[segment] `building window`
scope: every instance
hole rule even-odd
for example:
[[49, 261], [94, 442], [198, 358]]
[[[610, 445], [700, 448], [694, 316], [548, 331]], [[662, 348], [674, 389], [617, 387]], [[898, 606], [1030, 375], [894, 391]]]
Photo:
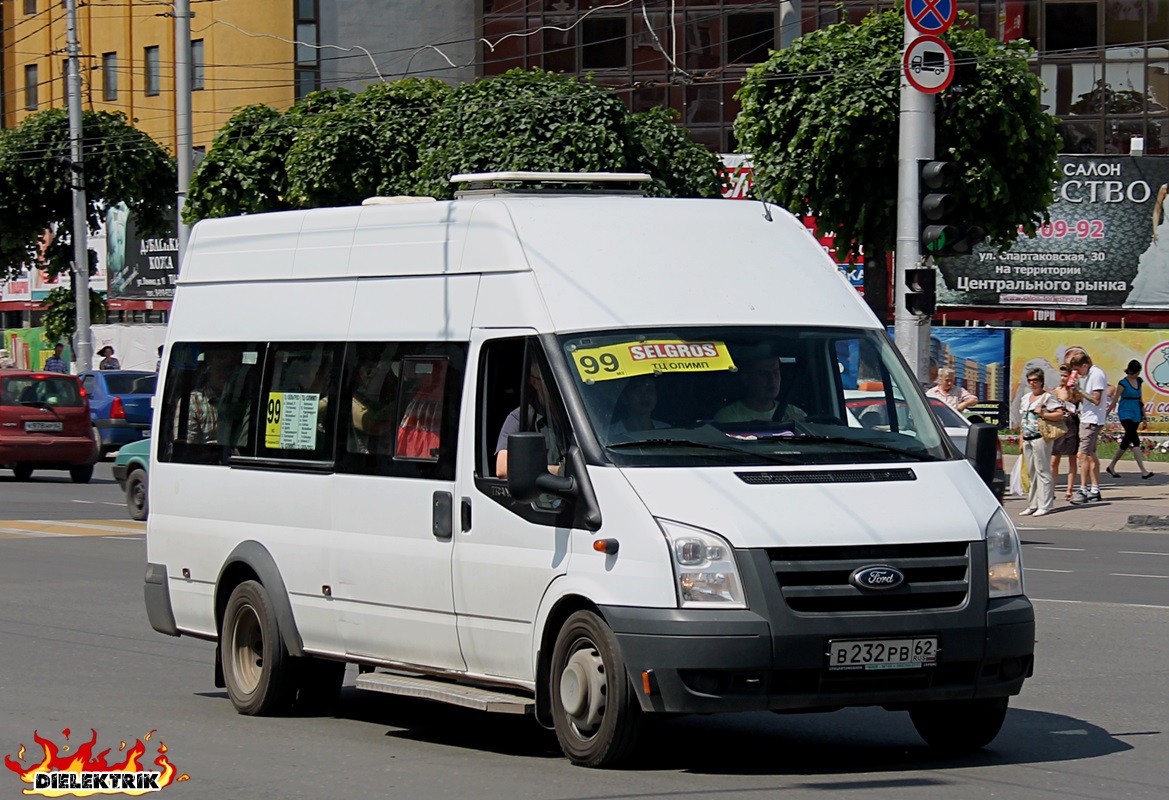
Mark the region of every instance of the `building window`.
[[628, 66], [627, 45], [627, 19], [623, 17], [605, 18], [590, 18], [585, 19], [581, 26], [582, 49], [581, 56], [583, 70], [621, 68]]
[[298, 69], [296, 73], [296, 98], [301, 98], [312, 92], [319, 90], [320, 86], [320, 77], [319, 72], [312, 70], [306, 70]]
[[204, 40], [201, 39], [197, 40], [192, 40], [190, 48], [191, 63], [190, 64], [191, 88], [194, 91], [203, 90], [205, 86]]
[[24, 0], [24, 14], [28, 15], [32, 15], [37, 13], [37, 0]]
[[160, 92], [160, 55], [158, 46], [145, 47], [144, 54], [145, 80], [145, 94], [149, 96], [157, 96]]
[[25, 109], [31, 111], [38, 109], [38, 66], [34, 64], [25, 66]]
[[320, 59], [318, 23], [319, 13], [316, 0], [296, 0], [294, 11], [295, 17], [296, 44], [294, 54], [296, 64], [295, 75], [295, 93], [297, 100], [312, 92], [320, 89]]
[[775, 47], [775, 15], [770, 13], [727, 14], [726, 28], [727, 62], [737, 64], [754, 64], [768, 60], [770, 48]]
[[117, 81], [117, 56], [115, 51], [102, 54], [103, 101], [113, 101], [117, 99], [118, 92]]

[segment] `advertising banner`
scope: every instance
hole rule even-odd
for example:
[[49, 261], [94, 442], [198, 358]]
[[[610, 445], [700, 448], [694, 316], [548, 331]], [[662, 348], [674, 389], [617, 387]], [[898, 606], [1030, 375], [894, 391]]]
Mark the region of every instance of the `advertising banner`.
[[1163, 208], [1169, 174], [1169, 158], [1118, 156], [1060, 156], [1054, 203], [1049, 210], [1051, 221], [1032, 238], [1019, 238], [1008, 251], [979, 246], [970, 256], [938, 259], [942, 279], [938, 288], [938, 304], [945, 306], [1016, 306], [1093, 307], [1150, 309], [1169, 308], [1169, 231]]
[[[1079, 347], [1087, 351], [1095, 364], [1105, 371], [1111, 392], [1115, 388], [1129, 362], [1135, 360], [1141, 365], [1144, 382], [1144, 403], [1146, 419], [1151, 430], [1162, 433], [1169, 432], [1169, 330], [1016, 329], [1012, 332], [1010, 376], [1011, 380], [1012, 426], [1019, 425], [1019, 407], [1026, 388], [1024, 377], [1027, 370], [1036, 367], [1044, 369], [1046, 387], [1051, 389], [1059, 385], [1059, 365], [1064, 363], [1069, 349]], [[1114, 412], [1107, 421], [1111, 424], [1119, 424]]]
[[173, 297], [177, 271], [178, 245], [177, 235], [160, 238], [139, 238], [132, 215], [124, 203], [107, 209], [106, 220], [108, 295], [111, 299], [169, 299]]
[[956, 374], [956, 383], [977, 396], [980, 402], [1001, 401], [1007, 398], [1006, 364], [1007, 360], [1007, 330], [1002, 328], [940, 327], [931, 327], [930, 338], [930, 360], [931, 378], [936, 369], [947, 367], [954, 369]]

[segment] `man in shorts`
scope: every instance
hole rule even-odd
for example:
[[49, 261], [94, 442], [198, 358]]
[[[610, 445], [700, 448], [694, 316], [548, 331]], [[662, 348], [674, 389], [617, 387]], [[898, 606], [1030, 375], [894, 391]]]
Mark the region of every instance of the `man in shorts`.
[[1099, 488], [1099, 459], [1097, 455], [1098, 439], [1105, 422], [1107, 401], [1106, 394], [1108, 383], [1104, 370], [1094, 365], [1088, 353], [1080, 351], [1073, 354], [1069, 363], [1076, 377], [1075, 381], [1069, 380], [1068, 387], [1074, 399], [1080, 402], [1080, 417], [1078, 463], [1081, 479], [1081, 488], [1071, 502], [1076, 503], [1098, 502], [1101, 498]]

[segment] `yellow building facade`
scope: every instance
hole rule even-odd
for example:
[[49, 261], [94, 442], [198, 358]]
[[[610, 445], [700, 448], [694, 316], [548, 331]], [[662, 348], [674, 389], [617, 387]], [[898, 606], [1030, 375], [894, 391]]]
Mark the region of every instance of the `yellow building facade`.
[[[319, 50], [293, 43], [317, 41], [317, 0], [191, 0], [193, 145], [198, 149], [208, 149], [217, 130], [241, 107], [260, 102], [284, 111], [301, 95], [319, 87]], [[151, 0], [90, 0], [77, 8], [78, 39], [80, 44], [83, 106], [86, 110], [123, 112], [137, 126], [174, 154], [176, 147], [175, 27], [170, 4]], [[67, 25], [64, 3], [59, 0], [3, 0], [3, 127], [13, 127], [35, 111], [66, 107], [65, 80]]]

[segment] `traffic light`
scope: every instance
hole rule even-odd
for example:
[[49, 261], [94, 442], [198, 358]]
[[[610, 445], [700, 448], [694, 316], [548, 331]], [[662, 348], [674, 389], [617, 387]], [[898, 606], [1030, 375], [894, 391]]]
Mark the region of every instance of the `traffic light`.
[[936, 310], [936, 271], [931, 268], [914, 268], [905, 270], [906, 291], [905, 298], [906, 309], [912, 314], [924, 316], [932, 316]]
[[932, 256], [955, 256], [969, 254], [975, 245], [985, 237], [985, 231], [979, 227], [956, 222], [962, 204], [952, 188], [957, 184], [960, 172], [957, 165], [953, 162], [921, 160], [919, 164], [919, 226], [922, 254]]

